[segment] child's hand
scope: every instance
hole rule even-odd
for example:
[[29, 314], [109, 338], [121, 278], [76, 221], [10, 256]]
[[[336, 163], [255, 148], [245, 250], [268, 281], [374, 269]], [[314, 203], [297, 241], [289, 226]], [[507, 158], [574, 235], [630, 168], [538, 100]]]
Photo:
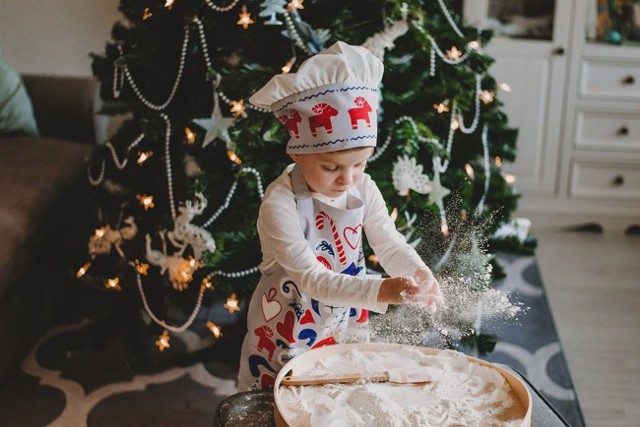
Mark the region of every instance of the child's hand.
[[382, 303], [400, 304], [416, 302], [421, 298], [421, 289], [416, 282], [414, 278], [410, 277], [396, 277], [383, 280], [383, 281], [379, 289], [377, 300]]
[[419, 303], [425, 304], [427, 312], [432, 315], [441, 307], [444, 305], [444, 301], [439, 284], [429, 269], [425, 267], [419, 267], [414, 274], [414, 277], [416, 282], [420, 288], [420, 293], [422, 297], [421, 301]]

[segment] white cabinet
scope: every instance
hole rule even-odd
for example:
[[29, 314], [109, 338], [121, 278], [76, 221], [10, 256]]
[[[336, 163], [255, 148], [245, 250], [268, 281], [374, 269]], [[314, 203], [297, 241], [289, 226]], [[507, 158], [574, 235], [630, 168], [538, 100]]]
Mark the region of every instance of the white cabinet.
[[640, 44], [616, 46], [587, 41], [588, 36], [593, 33], [593, 17], [597, 0], [543, 0], [537, 9], [548, 7], [553, 16], [546, 21], [548, 30], [545, 34], [541, 16], [517, 16], [518, 10], [539, 0], [500, 1], [496, 0], [468, 0], [463, 4], [465, 19], [475, 25], [494, 28], [497, 34], [485, 51], [496, 60], [490, 72], [499, 82], [507, 82], [513, 92], [500, 94], [511, 125], [519, 129], [517, 162], [505, 168], [517, 176], [516, 187], [523, 195], [520, 205], [524, 210], [539, 210], [623, 215], [640, 218]]

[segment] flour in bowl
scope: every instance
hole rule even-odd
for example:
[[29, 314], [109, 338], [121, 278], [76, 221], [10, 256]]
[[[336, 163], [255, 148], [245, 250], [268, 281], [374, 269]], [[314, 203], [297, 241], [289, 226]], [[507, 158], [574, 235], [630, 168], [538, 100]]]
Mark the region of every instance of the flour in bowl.
[[471, 426], [475, 427], [504, 426], [520, 426], [527, 411], [500, 372], [493, 368], [475, 363], [460, 353], [452, 351], [441, 351], [434, 354], [427, 354], [418, 348], [408, 346], [399, 351], [386, 350], [380, 351], [352, 349], [343, 354], [327, 357], [315, 363], [314, 367], [303, 373], [312, 375], [333, 374], [373, 373], [398, 368], [425, 368], [433, 379], [429, 384], [401, 384], [360, 382], [353, 384], [332, 384], [317, 386], [280, 387], [278, 397], [281, 413], [291, 427], [324, 426], [336, 427], [341, 426]]

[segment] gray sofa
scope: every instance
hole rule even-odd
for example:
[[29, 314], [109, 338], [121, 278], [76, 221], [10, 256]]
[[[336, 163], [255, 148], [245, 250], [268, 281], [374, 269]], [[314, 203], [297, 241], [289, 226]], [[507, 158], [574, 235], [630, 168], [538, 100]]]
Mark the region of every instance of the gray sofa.
[[84, 163], [95, 141], [94, 110], [95, 82], [90, 78], [24, 75], [23, 81], [31, 99], [41, 137], [0, 136], [0, 381], [9, 369], [19, 363], [46, 328], [56, 313], [63, 309], [73, 290], [72, 271], [87, 259], [86, 244], [88, 236], [89, 210], [87, 201], [88, 187]]

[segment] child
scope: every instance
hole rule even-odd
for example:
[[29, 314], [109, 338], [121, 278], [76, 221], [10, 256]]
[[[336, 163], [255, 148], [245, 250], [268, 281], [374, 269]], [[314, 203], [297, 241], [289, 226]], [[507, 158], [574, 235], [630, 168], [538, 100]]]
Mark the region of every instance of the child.
[[[377, 186], [363, 170], [376, 145], [377, 131], [378, 88], [383, 72], [383, 64], [365, 48], [339, 42], [306, 60], [295, 74], [277, 75], [249, 99], [254, 105], [272, 110], [276, 116], [291, 132], [286, 151], [294, 162], [268, 187], [256, 222], [264, 257], [260, 269], [262, 276], [250, 302], [248, 313], [248, 332], [243, 343], [238, 384], [240, 390], [273, 386], [277, 373], [288, 360], [310, 349], [343, 341], [368, 341], [368, 309], [384, 314], [388, 303], [422, 303], [432, 315], [442, 300], [439, 285], [429, 269], [396, 229]], [[390, 278], [365, 277], [364, 257], [361, 242], [363, 231]]]

